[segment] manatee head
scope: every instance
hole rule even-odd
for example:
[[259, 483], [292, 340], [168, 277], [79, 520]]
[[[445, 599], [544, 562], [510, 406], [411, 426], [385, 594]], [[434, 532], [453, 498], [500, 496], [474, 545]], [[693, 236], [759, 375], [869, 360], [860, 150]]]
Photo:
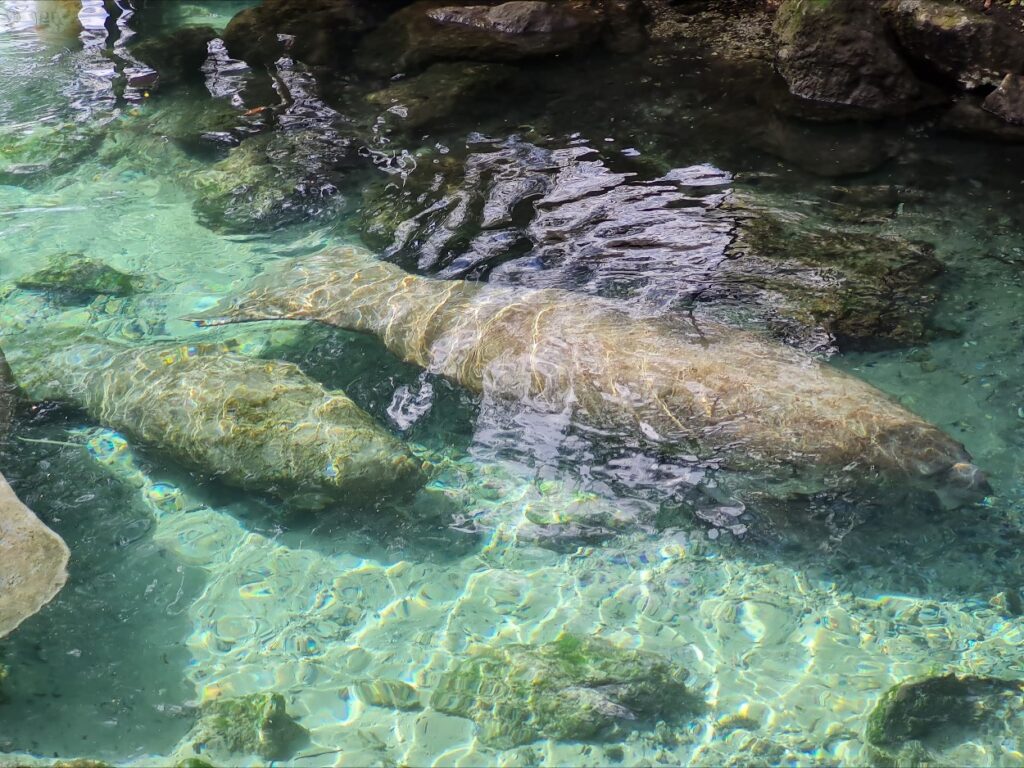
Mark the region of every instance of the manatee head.
[[980, 502], [993, 492], [984, 472], [972, 462], [972, 458], [963, 446], [934, 426], [922, 421], [901, 425], [888, 431], [882, 443], [886, 452], [917, 487], [921, 486], [934, 494], [944, 508], [956, 508]]

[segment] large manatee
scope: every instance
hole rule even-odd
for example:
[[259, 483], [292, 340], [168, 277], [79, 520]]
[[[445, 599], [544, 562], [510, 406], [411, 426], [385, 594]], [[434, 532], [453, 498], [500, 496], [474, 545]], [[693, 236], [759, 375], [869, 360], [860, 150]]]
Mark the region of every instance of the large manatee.
[[807, 488], [843, 489], [862, 484], [926, 487], [953, 504], [979, 499], [990, 490], [983, 474], [973, 465], [963, 446], [866, 383], [794, 350], [731, 327], [708, 322], [690, 325], [636, 318], [612, 301], [555, 289], [525, 290], [461, 281], [443, 281], [411, 275], [358, 249], [338, 249], [288, 263], [258, 279], [252, 290], [235, 302], [194, 318], [201, 326], [267, 319], [313, 320], [378, 336], [397, 357], [449, 378], [475, 392], [517, 400], [542, 411], [571, 412], [576, 420], [603, 429], [619, 430], [741, 469], [769, 469], [808, 480]]
[[[52, 599], [65, 584], [70, 553], [63, 539], [41, 522], [32, 511], [19, 500], [2, 474], [0, 474], [0, 638], [5, 636]], [[13, 410], [14, 390], [10, 373], [4, 355], [0, 351], [0, 434], [6, 434]]]
[[66, 401], [80, 406], [102, 425], [120, 430], [188, 465], [242, 487], [268, 491], [304, 506], [321, 506], [332, 498], [369, 502], [386, 494], [403, 495], [427, 482], [423, 466], [401, 441], [386, 431], [342, 392], [327, 390], [292, 364], [257, 359], [231, 353], [216, 345], [124, 347], [103, 341], [75, 344], [49, 355], [9, 357], [17, 380], [30, 399]]

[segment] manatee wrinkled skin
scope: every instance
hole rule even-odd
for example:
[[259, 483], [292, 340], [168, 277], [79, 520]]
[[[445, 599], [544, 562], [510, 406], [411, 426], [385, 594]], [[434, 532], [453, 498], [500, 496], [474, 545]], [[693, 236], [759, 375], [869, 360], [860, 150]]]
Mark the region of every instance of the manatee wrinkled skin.
[[31, 399], [67, 401], [84, 408], [99, 424], [124, 432], [187, 465], [241, 487], [271, 492], [302, 507], [321, 507], [333, 499], [371, 501], [386, 493], [398, 496], [416, 491], [426, 480], [422, 465], [400, 440], [388, 433], [341, 391], [328, 391], [292, 364], [260, 360], [201, 346], [122, 348], [108, 343], [80, 344], [42, 358], [11, 360], [19, 383]]
[[902, 487], [912, 484], [936, 492], [947, 506], [979, 500], [991, 489], [962, 446], [867, 383], [788, 348], [721, 324], [679, 325], [635, 318], [614, 302], [557, 289], [523, 290], [459, 281], [445, 282], [409, 274], [358, 249], [338, 249], [295, 261], [259, 279], [253, 290], [232, 304], [193, 318], [202, 326], [263, 319], [312, 320], [376, 335], [394, 355], [491, 397], [519, 401], [539, 411], [572, 412], [577, 421], [724, 461], [737, 469], [775, 467], [781, 472], [806, 476], [832, 490], [887, 482]]

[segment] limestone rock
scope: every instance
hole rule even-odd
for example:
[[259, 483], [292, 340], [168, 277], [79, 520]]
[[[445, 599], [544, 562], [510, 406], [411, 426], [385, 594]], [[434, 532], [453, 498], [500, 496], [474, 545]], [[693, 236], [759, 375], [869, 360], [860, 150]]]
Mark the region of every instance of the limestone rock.
[[1024, 71], [1024, 32], [1011, 28], [994, 16], [990, 16], [951, 0], [898, 0], [890, 14], [890, 23], [902, 48], [914, 60], [962, 88], [968, 89], [998, 85], [1007, 72], [1018, 73]]
[[274, 693], [260, 693], [236, 698], [212, 700], [201, 707], [199, 720], [188, 737], [197, 751], [204, 753], [211, 751], [217, 754], [257, 755], [267, 760], [283, 760], [290, 757], [300, 743], [308, 737], [307, 731], [287, 713], [284, 696]]
[[498, 748], [508, 748], [540, 739], [593, 740], [610, 735], [618, 724], [656, 718], [670, 718], [694, 709], [698, 702], [684, 684], [686, 673], [662, 657], [647, 652], [621, 649], [604, 640], [566, 634], [543, 646], [514, 645], [479, 649], [443, 675], [431, 699], [431, 707], [448, 714], [472, 719], [477, 725], [480, 742]]
[[1013, 125], [1024, 126], [1024, 76], [1015, 74], [1008, 74], [1002, 81], [999, 87], [986, 98], [983, 103], [983, 108]]
[[882, 114], [904, 113], [918, 107], [925, 96], [925, 89], [888, 39], [882, 17], [873, 4], [862, 0], [785, 0], [779, 8], [773, 30], [777, 46], [777, 67], [794, 95], [808, 100], [863, 109]]
[[357, 53], [357, 61], [363, 69], [384, 75], [420, 69], [436, 61], [464, 60], [502, 62], [546, 57], [583, 49], [602, 41], [614, 49], [628, 49], [642, 42], [638, 6], [630, 0], [512, 0], [496, 5], [445, 5], [435, 0], [422, 0], [397, 12], [364, 40]]
[[0, 637], [7, 635], [23, 621], [37, 612], [56, 595], [66, 582], [67, 575], [66, 569], [70, 554], [64, 541], [40, 521], [17, 497], [5, 479], [0, 474]]

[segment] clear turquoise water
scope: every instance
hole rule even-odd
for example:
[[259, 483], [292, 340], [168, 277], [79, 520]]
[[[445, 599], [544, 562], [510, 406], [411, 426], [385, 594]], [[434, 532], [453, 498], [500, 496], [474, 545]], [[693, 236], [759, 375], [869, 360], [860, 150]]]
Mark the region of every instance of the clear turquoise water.
[[[339, 505], [315, 516], [193, 477], [142, 445], [112, 464], [86, 446], [90, 419], [71, 408], [46, 403], [23, 411], [2, 451], [3, 472], [27, 504], [67, 540], [72, 552], [71, 581], [52, 604], [1, 643], [12, 675], [0, 713], [0, 751], [14, 761], [84, 755], [124, 763], [174, 763], [195, 705], [212, 697], [277, 689], [313, 738], [293, 764], [598, 765], [617, 757], [602, 745], [547, 741], [501, 753], [475, 740], [472, 722], [433, 711], [399, 712], [363, 704], [351, 691], [356, 681], [397, 677], [429, 693], [446, 667], [475, 643], [546, 642], [566, 629], [657, 652], [689, 670], [709, 709], [696, 718], [635, 732], [622, 743], [625, 764], [746, 764], [864, 764], [864, 718], [888, 684], [937, 669], [1021, 677], [1024, 620], [989, 604], [998, 593], [1022, 588], [1021, 440], [1024, 409], [1020, 319], [1024, 239], [1018, 228], [1024, 151], [922, 133], [910, 135], [896, 160], [844, 186], [902, 185], [925, 193], [863, 229], [931, 241], [946, 268], [935, 322], [954, 332], [911, 350], [837, 354], [830, 362], [864, 378], [964, 442], [997, 491], [987, 506], [941, 514], [899, 507], [850, 523], [738, 539], [702, 525], [665, 501], [658, 458], [629, 453], [612, 463], [560, 423], [534, 416], [494, 412], [458, 389], [393, 360], [374, 340], [324, 329], [249, 327], [240, 333], [259, 345], [273, 332], [275, 348], [327, 386], [340, 388], [395, 432], [460, 459], [462, 468], [431, 489], [463, 494], [465, 521], [384, 516]], [[199, 85], [129, 103], [115, 94], [99, 9], [81, 29], [58, 18], [34, 24], [35, 3], [8, 2], [0, 26], [0, 130], [74, 123], [98, 132], [98, 148], [38, 183], [0, 186], [0, 282], [8, 284], [62, 252], [84, 253], [116, 268], [154, 278], [159, 288], [132, 301], [102, 301], [68, 310], [36, 292], [12, 290], [0, 305], [4, 347], [31, 353], [47, 322], [85, 327], [130, 341], [207, 338], [181, 317], [235, 291], [270, 262], [352, 242], [359, 189], [355, 182], [336, 213], [262, 234], [220, 234], [196, 220], [192, 178], [224, 153], [214, 146], [170, 140], [176, 122], [210, 109], [210, 91]], [[570, 91], [552, 74], [545, 131], [568, 146], [574, 133], [601, 147], [607, 164], [631, 146], [676, 168], [707, 162], [747, 180], [791, 215], [824, 220], [835, 213], [833, 184], [756, 150], [704, 114], [743, 115], [738, 104], [701, 98], [708, 76], [697, 68], [650, 113], [635, 113], [635, 124], [591, 97], [606, 71]], [[592, 492], [630, 524], [606, 541], [537, 541], [529, 536], [528, 516], [542, 494], [568, 500]], [[1024, 765], [1020, 722], [999, 738], [967, 740], [949, 758], [963, 764]], [[242, 3], [196, 3], [165, 15], [161, 24], [224, 23]], [[167, 481], [192, 501], [187, 520], [154, 504], [153, 483]], [[499, 114], [480, 124], [494, 135], [518, 129], [520, 114]], [[392, 154], [398, 139], [378, 136], [367, 147]], [[410, 148], [460, 140], [444, 133]]]

